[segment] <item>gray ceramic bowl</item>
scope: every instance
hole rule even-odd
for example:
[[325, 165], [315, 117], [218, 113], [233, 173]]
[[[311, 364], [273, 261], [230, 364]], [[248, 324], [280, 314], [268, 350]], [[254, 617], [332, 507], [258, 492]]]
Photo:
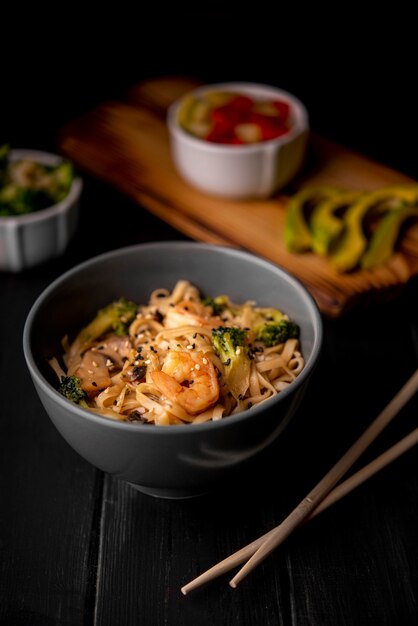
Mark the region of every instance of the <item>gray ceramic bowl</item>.
[[[249, 253], [230, 248], [190, 242], [163, 242], [135, 246], [110, 252], [90, 260], [74, 268], [53, 282], [34, 303], [26, 321], [23, 340], [25, 358], [36, 389], [47, 413], [63, 437], [83, 457], [96, 467], [132, 484], [143, 492], [162, 497], [189, 497], [213, 490], [222, 480], [231, 479], [280, 435], [296, 409], [319, 356], [322, 340], [322, 323], [317, 307], [309, 293], [299, 281], [275, 265]], [[190, 280], [206, 295], [228, 294], [233, 301], [255, 300], [259, 306], [274, 306], [283, 309], [301, 328], [301, 349], [307, 364], [294, 383], [271, 400], [242, 413], [213, 422], [194, 425], [161, 427], [114, 421], [83, 409], [67, 400], [56, 391], [46, 362], [47, 358], [59, 352], [61, 338], [76, 331], [103, 306], [122, 295], [138, 302], [146, 302], [152, 290], [158, 287], [171, 288], [181, 277]]]

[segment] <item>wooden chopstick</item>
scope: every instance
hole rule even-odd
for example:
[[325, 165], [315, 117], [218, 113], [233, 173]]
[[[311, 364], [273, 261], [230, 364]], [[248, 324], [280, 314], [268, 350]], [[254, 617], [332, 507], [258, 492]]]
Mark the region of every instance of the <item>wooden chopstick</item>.
[[237, 584], [265, 559], [274, 549], [284, 541], [287, 537], [313, 510], [330, 491], [366, 449], [390, 422], [404, 405], [414, 394], [418, 387], [418, 369], [407, 382], [366, 430], [343, 456], [279, 526], [274, 531], [271, 536], [267, 538], [254, 554], [239, 571], [230, 582], [231, 587], [235, 588]]
[[[418, 443], [418, 428], [417, 428], [393, 446], [349, 478], [335, 487], [310, 514], [305, 521], [308, 521], [345, 496]], [[276, 527], [207, 570], [181, 588], [181, 590], [184, 595], [193, 590], [238, 566], [252, 556], [263, 543], [279, 527]]]
[[297, 527], [304, 521], [311, 518], [341, 498], [402, 454], [418, 442], [418, 428], [365, 467], [337, 487], [333, 488], [340, 479], [415, 393], [418, 388], [418, 369], [363, 434], [348, 451], [282, 523], [264, 535], [214, 566], [181, 588], [182, 593], [186, 595], [190, 591], [219, 576], [248, 559], [247, 563], [229, 583], [233, 588], [292, 532]]

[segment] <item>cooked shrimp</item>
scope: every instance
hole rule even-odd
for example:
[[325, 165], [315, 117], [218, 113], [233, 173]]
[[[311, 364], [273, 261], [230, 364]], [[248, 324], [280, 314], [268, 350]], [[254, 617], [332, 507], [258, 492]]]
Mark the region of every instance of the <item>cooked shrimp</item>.
[[193, 300], [184, 300], [171, 307], [168, 308], [165, 318], [164, 326], [167, 328], [175, 328], [188, 325], [203, 327], [201, 326], [217, 327], [222, 326], [223, 322], [219, 316], [213, 316], [211, 307], [207, 307], [201, 302]]
[[161, 370], [152, 372], [151, 376], [154, 383], [161, 393], [170, 401], [177, 403], [188, 413], [194, 415], [206, 410], [218, 400], [219, 394], [219, 387], [217, 375], [213, 364], [202, 352], [183, 350], [173, 350], [168, 353]]

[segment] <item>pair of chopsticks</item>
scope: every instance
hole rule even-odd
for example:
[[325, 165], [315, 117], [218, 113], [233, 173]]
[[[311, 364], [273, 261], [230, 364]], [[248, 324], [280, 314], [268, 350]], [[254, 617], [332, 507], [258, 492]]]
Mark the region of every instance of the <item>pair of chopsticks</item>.
[[418, 390], [418, 369], [366, 430], [343, 456], [299, 504], [281, 524], [201, 574], [180, 589], [184, 595], [202, 585], [227, 572], [246, 561], [244, 565], [232, 579], [229, 584], [234, 588], [253, 570], [299, 526], [304, 522], [311, 519], [347, 494], [412, 447], [418, 443], [418, 428], [344, 482], [336, 486], [338, 482], [367, 448]]

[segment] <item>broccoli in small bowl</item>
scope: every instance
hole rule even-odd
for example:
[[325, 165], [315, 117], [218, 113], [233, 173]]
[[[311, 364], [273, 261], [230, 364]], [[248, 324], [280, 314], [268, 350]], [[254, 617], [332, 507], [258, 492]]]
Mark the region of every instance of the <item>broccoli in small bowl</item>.
[[7, 217], [24, 215], [44, 209], [56, 204], [65, 198], [69, 192], [74, 178], [73, 166], [70, 162], [63, 160], [56, 164], [43, 163], [28, 157], [14, 158], [9, 146], [4, 144], [0, 149], [0, 217]]

